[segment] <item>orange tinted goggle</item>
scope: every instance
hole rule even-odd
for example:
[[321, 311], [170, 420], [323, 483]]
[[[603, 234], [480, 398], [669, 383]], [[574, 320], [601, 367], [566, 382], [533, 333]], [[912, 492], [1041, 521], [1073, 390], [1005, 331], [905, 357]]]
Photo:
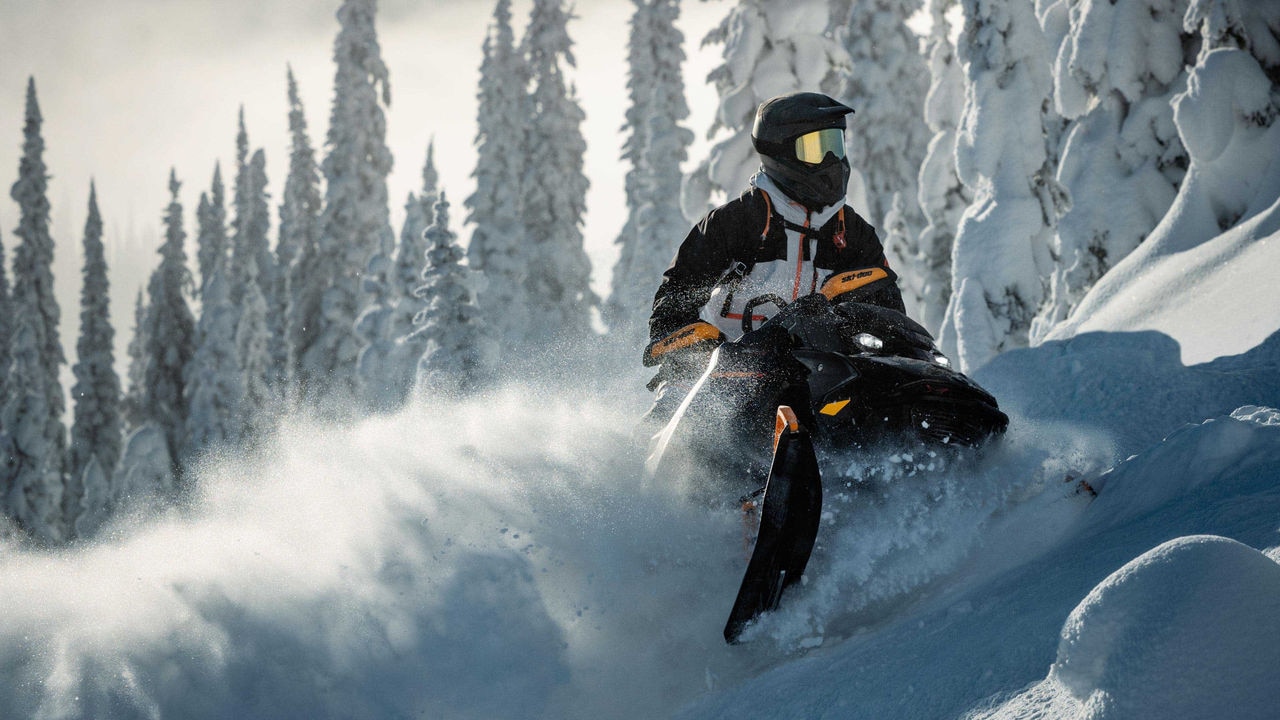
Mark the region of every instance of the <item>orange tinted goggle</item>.
[[803, 162], [816, 165], [821, 163], [828, 153], [833, 153], [837, 159], [845, 158], [844, 135], [843, 130], [838, 128], [829, 128], [808, 133], [795, 139], [795, 152], [797, 159]]

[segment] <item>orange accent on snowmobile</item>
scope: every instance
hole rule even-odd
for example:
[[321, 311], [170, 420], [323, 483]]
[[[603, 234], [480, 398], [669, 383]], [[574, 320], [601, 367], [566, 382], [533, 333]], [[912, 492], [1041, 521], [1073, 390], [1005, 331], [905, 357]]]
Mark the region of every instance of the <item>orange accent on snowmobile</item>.
[[833, 276], [824, 283], [820, 291], [829, 300], [833, 301], [839, 296], [890, 276], [885, 269], [876, 267], [849, 271]]
[[850, 403], [851, 399], [846, 399], [840, 401], [829, 403], [822, 408], [821, 407], [820, 413], [824, 415], [833, 416], [837, 415], [842, 410]]
[[799, 431], [800, 427], [797, 416], [791, 407], [783, 405], [778, 407], [775, 423], [775, 429], [773, 442], [773, 446], [775, 453], [777, 448], [779, 440], [784, 430], [794, 433]]
[[691, 324], [671, 334], [655, 345], [650, 352], [650, 357], [656, 359], [676, 350], [687, 348], [706, 341], [717, 341], [723, 338], [721, 331], [711, 324], [700, 321]]

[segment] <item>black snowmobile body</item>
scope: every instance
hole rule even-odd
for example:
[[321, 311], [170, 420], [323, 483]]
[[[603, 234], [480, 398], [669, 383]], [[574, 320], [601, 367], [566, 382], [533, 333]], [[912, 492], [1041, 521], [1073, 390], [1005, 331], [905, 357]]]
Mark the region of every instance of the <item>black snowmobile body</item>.
[[[798, 581], [813, 546], [821, 509], [821, 474], [819, 458], [835, 451], [883, 446], [973, 447], [1004, 431], [1009, 423], [994, 397], [951, 366], [923, 327], [897, 311], [852, 300], [834, 303], [819, 293], [786, 304], [773, 297], [755, 299], [744, 311], [744, 336], [722, 345], [713, 354], [708, 368], [657, 439], [648, 468], [657, 477], [681, 476], [690, 480], [696, 492], [710, 500], [752, 494], [764, 484], [763, 499], [748, 504], [761, 509], [760, 530], [749, 566], [725, 632], [726, 642], [735, 642], [749, 620], [777, 607], [783, 589]], [[763, 301], [780, 305], [780, 311], [757, 329], [749, 327], [754, 307]]]
[[732, 487], [761, 484], [771, 464], [776, 408], [786, 405], [793, 409], [801, 426], [811, 431], [818, 452], [885, 445], [977, 446], [1006, 429], [1008, 421], [994, 397], [950, 365], [924, 328], [903, 314], [883, 307], [854, 301], [833, 303], [816, 293], [783, 307], [777, 314], [736, 341], [723, 344], [715, 352], [706, 371], [661, 434], [649, 467], [659, 478], [674, 454], [704, 471], [720, 469], [721, 480]]

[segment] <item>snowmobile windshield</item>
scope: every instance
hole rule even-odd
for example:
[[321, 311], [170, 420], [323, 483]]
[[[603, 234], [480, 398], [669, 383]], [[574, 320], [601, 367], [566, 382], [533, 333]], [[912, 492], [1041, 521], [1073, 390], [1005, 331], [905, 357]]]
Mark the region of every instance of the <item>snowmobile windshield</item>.
[[839, 128], [827, 128], [802, 135], [795, 140], [795, 156], [802, 162], [815, 165], [822, 163], [828, 153], [833, 153], [837, 159], [845, 158], [844, 137], [843, 130]]

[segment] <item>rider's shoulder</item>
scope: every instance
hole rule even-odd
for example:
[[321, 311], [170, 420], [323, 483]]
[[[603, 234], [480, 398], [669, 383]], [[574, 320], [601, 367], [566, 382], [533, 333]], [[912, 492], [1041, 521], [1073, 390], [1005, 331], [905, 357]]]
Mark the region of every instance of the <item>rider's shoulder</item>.
[[699, 224], [706, 231], [728, 231], [736, 229], [748, 222], [753, 214], [757, 214], [763, 207], [762, 192], [755, 188], [749, 188], [736, 197], [729, 200], [709, 210]]

